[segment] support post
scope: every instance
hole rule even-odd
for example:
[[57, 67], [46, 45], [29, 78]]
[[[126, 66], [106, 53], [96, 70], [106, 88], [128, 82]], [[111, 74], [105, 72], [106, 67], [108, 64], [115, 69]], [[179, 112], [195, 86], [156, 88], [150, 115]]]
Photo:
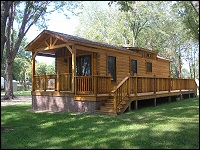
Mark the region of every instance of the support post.
[[138, 110], [138, 100], [135, 100], [135, 110]]
[[72, 49], [72, 84], [71, 82], [72, 86], [71, 85], [72, 89], [72, 93], [74, 93], [76, 88], [75, 80], [76, 72], [76, 50], [73, 44]]
[[31, 56], [33, 57], [32, 60], [32, 91], [35, 91], [35, 85], [36, 87], [35, 82], [35, 57]]
[[154, 105], [156, 108], [156, 98], [154, 98]]
[[180, 98], [181, 101], [183, 99], [183, 95], [181, 93]]
[[168, 97], [168, 102], [171, 102], [171, 96]]

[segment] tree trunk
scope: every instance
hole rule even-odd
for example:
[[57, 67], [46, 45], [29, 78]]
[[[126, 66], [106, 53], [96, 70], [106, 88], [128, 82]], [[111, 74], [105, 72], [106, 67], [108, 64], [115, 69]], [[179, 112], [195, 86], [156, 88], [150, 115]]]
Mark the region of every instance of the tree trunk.
[[8, 100], [15, 98], [14, 94], [13, 93], [13, 78], [12, 74], [14, 63], [15, 62], [7, 58], [6, 59], [6, 78], [7, 80], [5, 85], [6, 85], [5, 95], [3, 99]]
[[9, 12], [10, 8], [14, 2], [15, 1], [1, 1], [1, 63], [2, 65], [2, 61], [3, 55], [4, 47], [6, 40], [7, 39], [5, 34], [6, 26], [6, 22], [9, 15]]

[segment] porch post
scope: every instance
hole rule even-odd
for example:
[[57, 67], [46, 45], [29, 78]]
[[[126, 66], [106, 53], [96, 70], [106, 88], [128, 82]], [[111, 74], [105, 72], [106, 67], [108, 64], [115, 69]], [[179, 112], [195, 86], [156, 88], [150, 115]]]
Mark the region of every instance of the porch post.
[[[36, 54], [32, 53], [32, 91], [35, 91], [35, 76], [34, 78], [35, 72], [35, 55]], [[35, 53], [36, 53], [36, 52], [35, 51]]]
[[71, 85], [72, 89], [71, 88], [73, 94], [75, 91], [76, 86], [75, 83], [76, 69], [76, 50], [73, 44], [72, 49], [72, 82], [71, 80], [72, 87]]

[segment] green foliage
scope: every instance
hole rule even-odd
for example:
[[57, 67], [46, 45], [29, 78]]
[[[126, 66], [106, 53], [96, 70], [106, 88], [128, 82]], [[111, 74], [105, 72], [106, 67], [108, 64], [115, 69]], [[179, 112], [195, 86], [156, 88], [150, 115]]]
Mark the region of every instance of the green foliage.
[[41, 75], [45, 73], [46, 71], [46, 74], [55, 74], [55, 64], [54, 66], [55, 61], [52, 65], [47, 65], [46, 63], [40, 62], [41, 63], [37, 63], [36, 72], [36, 74]]
[[173, 9], [174, 9], [176, 13], [175, 14], [183, 23], [184, 24], [187, 31], [187, 35], [188, 34], [193, 37], [194, 40], [199, 42], [199, 15], [193, 7], [189, 1], [176, 1], [173, 5]]
[[7, 127], [11, 129], [2, 132], [2, 148], [7, 149], [13, 148], [18, 149], [26, 148], [27, 149], [38, 149], [36, 148], [45, 149], [197, 149], [199, 145], [199, 98], [195, 98], [193, 99], [187, 99], [180, 101], [163, 104], [157, 107], [150, 107], [131, 112], [128, 112], [118, 116], [114, 117], [94, 115], [87, 115], [71, 113], [66, 114], [34, 113], [31, 109], [31, 105], [2, 106], [2, 128]]

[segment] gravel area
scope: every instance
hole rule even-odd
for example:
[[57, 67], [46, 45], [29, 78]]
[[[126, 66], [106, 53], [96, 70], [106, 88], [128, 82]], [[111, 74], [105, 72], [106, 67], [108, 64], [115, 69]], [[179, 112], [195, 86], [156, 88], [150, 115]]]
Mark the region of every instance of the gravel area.
[[20, 104], [31, 104], [32, 102], [32, 96], [17, 96], [19, 97], [9, 100], [1, 100], [1, 106], [13, 105]]

